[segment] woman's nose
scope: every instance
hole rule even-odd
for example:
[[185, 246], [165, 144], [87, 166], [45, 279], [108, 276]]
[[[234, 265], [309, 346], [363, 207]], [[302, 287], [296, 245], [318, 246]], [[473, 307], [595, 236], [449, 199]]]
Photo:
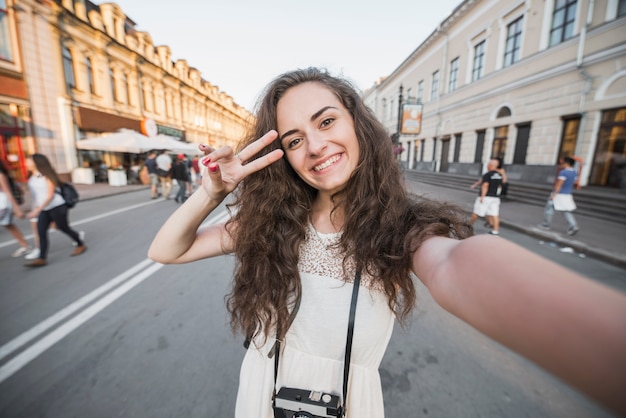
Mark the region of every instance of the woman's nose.
[[313, 156], [317, 156], [322, 154], [327, 145], [327, 141], [325, 137], [319, 133], [313, 133], [308, 135], [307, 142], [309, 155]]

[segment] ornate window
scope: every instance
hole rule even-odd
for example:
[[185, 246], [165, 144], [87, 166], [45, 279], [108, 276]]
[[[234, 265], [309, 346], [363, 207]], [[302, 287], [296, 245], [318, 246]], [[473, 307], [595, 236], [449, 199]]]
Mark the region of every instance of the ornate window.
[[68, 88], [72, 89], [76, 87], [74, 69], [72, 56], [70, 50], [65, 46], [63, 46], [62, 51], [63, 64], [65, 76], [65, 81]]
[[94, 80], [93, 73], [93, 69], [91, 59], [87, 56], [85, 63], [86, 61], [86, 70], [88, 82], [89, 90], [93, 95], [95, 92]]

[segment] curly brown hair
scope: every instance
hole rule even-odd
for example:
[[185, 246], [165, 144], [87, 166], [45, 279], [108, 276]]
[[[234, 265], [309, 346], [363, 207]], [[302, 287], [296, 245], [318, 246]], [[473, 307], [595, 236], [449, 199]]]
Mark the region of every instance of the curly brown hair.
[[[341, 203], [345, 221], [339, 244], [345, 257], [353, 260], [357, 269], [365, 271], [375, 278], [375, 285], [387, 295], [389, 306], [400, 320], [406, 317], [415, 304], [416, 292], [411, 276], [411, 255], [426, 238], [433, 236], [464, 238], [472, 235], [472, 229], [462, 211], [452, 205], [429, 202], [415, 202], [407, 196], [399, 166], [393, 155], [391, 142], [385, 129], [366, 105], [350, 82], [316, 68], [308, 68], [282, 74], [269, 84], [260, 100], [253, 129], [239, 147], [244, 147], [277, 126], [277, 103], [288, 89], [303, 83], [318, 83], [333, 92], [353, 117], [360, 152], [357, 167], [343, 190], [334, 196], [333, 201]], [[230, 222], [234, 242], [234, 251], [237, 259], [232, 290], [226, 299], [233, 330], [240, 330], [249, 338], [278, 329], [280, 336], [285, 333], [290, 303], [300, 295], [301, 290], [298, 270], [299, 248], [305, 237], [311, 206], [317, 191], [302, 180], [285, 158], [245, 178], [235, 192], [233, 206], [237, 208]], [[282, 146], [277, 140], [253, 158], [260, 157]]]

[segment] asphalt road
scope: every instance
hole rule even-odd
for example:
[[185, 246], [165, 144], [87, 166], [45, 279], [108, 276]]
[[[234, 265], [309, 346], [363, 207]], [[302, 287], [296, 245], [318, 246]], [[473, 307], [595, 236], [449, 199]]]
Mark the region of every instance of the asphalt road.
[[[5, 229], [0, 233], [0, 417], [227, 417], [233, 415], [240, 363], [244, 353], [241, 336], [231, 334], [224, 302], [235, 261], [227, 255], [182, 266], [163, 266], [146, 259], [147, 247], [162, 223], [177, 206], [173, 201], [149, 200], [146, 190], [82, 202], [70, 213], [74, 228], [85, 231], [89, 250], [79, 257], [68, 257], [73, 248], [68, 238], [53, 231], [48, 266], [31, 271], [22, 266], [24, 260], [9, 258], [15, 246]], [[405, 329], [398, 326], [380, 368], [387, 417], [610, 417], [595, 404], [517, 355], [490, 340], [438, 307], [420, 284], [417, 311]], [[581, 273], [626, 292], [623, 269], [569, 252], [512, 231], [502, 230], [502, 239], [508, 239]], [[216, 211], [207, 221], [218, 220], [223, 211]], [[28, 224], [21, 220], [22, 231], [28, 231]]]

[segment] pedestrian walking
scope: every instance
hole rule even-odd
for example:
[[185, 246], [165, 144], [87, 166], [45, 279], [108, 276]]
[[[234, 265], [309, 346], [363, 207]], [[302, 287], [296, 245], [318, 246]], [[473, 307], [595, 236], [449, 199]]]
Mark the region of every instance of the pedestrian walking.
[[14, 222], [14, 216], [18, 218], [23, 218], [24, 214], [13, 194], [13, 187], [19, 187], [19, 185], [14, 184], [14, 180], [11, 175], [5, 162], [0, 159], [0, 224], [6, 228], [21, 246], [10, 255], [13, 257], [18, 257], [26, 254], [30, 251], [30, 247], [27, 242], [22, 232]]
[[77, 246], [70, 255], [74, 257], [85, 252], [87, 248], [80, 236], [80, 234], [69, 226], [68, 213], [68, 207], [60, 192], [62, 182], [46, 156], [42, 154], [33, 154], [32, 160], [35, 170], [42, 176], [30, 176], [34, 179], [31, 187], [37, 191], [36, 202], [27, 216], [31, 219], [37, 217], [37, 228], [39, 240], [39, 256], [25, 265], [29, 267], [41, 267], [46, 265], [49, 246], [48, 232], [52, 221], [56, 226], [56, 228], [70, 237]]
[[500, 193], [504, 179], [502, 173], [498, 169], [498, 159], [491, 159], [487, 165], [487, 171], [483, 176], [479, 195], [475, 200], [473, 211], [469, 223], [473, 225], [478, 217], [488, 217], [491, 228], [490, 234], [495, 235], [499, 235], [499, 213], [501, 201], [500, 200]]
[[190, 174], [186, 156], [183, 154], [178, 154], [176, 162], [172, 168], [172, 178], [178, 182], [179, 188], [175, 200], [178, 203], [183, 203], [187, 199], [187, 195], [188, 187], [190, 180]]
[[577, 174], [574, 168], [575, 160], [570, 157], [565, 157], [559, 160], [560, 170], [555, 181], [553, 189], [546, 204], [544, 212], [544, 221], [538, 226], [546, 230], [550, 230], [552, 221], [555, 211], [558, 211], [562, 213], [568, 225], [567, 235], [575, 235], [579, 230], [577, 222], [573, 214], [577, 207], [573, 198], [573, 189], [576, 183]]
[[195, 190], [195, 187], [199, 187], [201, 184], [201, 172], [199, 164], [199, 157], [198, 155], [194, 155], [191, 160], [191, 162], [192, 176], [193, 176], [192, 180], [194, 188]]
[[[494, 158], [499, 162], [496, 169], [502, 176], [502, 184], [499, 190], [498, 194], [500, 199], [508, 193], [508, 181], [502, 158]], [[485, 227], [493, 228], [493, 223], [490, 216], [486, 214]], [[470, 189], [474, 189], [483, 183], [482, 175], [476, 182], [470, 185]]]
[[160, 154], [156, 158], [157, 171], [159, 179], [161, 185], [161, 189], [162, 193], [166, 200], [170, 198], [170, 194], [172, 187], [172, 179], [171, 175], [172, 161], [171, 157], [169, 155], [167, 150], [162, 150]]
[[[25, 161], [26, 163], [26, 167], [30, 174], [28, 181], [28, 186], [31, 198], [31, 204], [32, 208], [41, 207], [47, 199], [48, 190], [48, 186], [43, 178], [43, 174], [39, 172], [33, 161], [32, 157], [28, 157]], [[38, 227], [38, 216], [29, 218], [33, 235], [34, 247], [25, 256], [25, 260], [33, 260], [40, 257], [40, 241]], [[82, 242], [84, 241], [85, 233], [84, 231], [79, 231], [79, 236]], [[50, 223], [49, 229], [58, 229], [54, 221]], [[76, 246], [76, 241], [72, 243]]]
[[156, 199], [158, 196], [158, 190], [159, 178], [156, 159], [157, 155], [155, 151], [150, 151], [147, 158], [144, 163], [148, 173], [151, 189], [151, 199]]
[[[408, 195], [385, 128], [361, 100], [358, 90], [344, 80], [319, 69], [311, 68], [282, 74], [267, 87], [258, 104], [254, 127], [235, 152], [229, 145], [216, 150], [205, 146], [203, 185], [173, 213], [157, 233], [147, 254], [153, 260], [164, 264], [185, 263], [229, 253], [236, 255], [234, 279], [227, 303], [234, 329], [242, 332], [249, 342], [241, 368], [235, 417], [270, 418], [312, 405], [306, 402], [310, 393], [320, 393], [320, 402], [331, 402], [349, 417], [378, 418], [385, 416], [378, 368], [388, 344], [396, 317], [404, 322], [417, 301], [413, 274], [422, 282], [441, 306], [497, 341], [522, 354], [616, 412], [626, 414], [622, 388], [626, 386], [626, 335], [623, 331], [623, 319], [626, 315], [626, 296], [565, 269], [510, 242], [487, 236], [472, 236], [472, 229], [462, 209], [442, 202], [413, 201]], [[232, 192], [232, 218], [220, 224], [201, 227], [204, 221]]]

